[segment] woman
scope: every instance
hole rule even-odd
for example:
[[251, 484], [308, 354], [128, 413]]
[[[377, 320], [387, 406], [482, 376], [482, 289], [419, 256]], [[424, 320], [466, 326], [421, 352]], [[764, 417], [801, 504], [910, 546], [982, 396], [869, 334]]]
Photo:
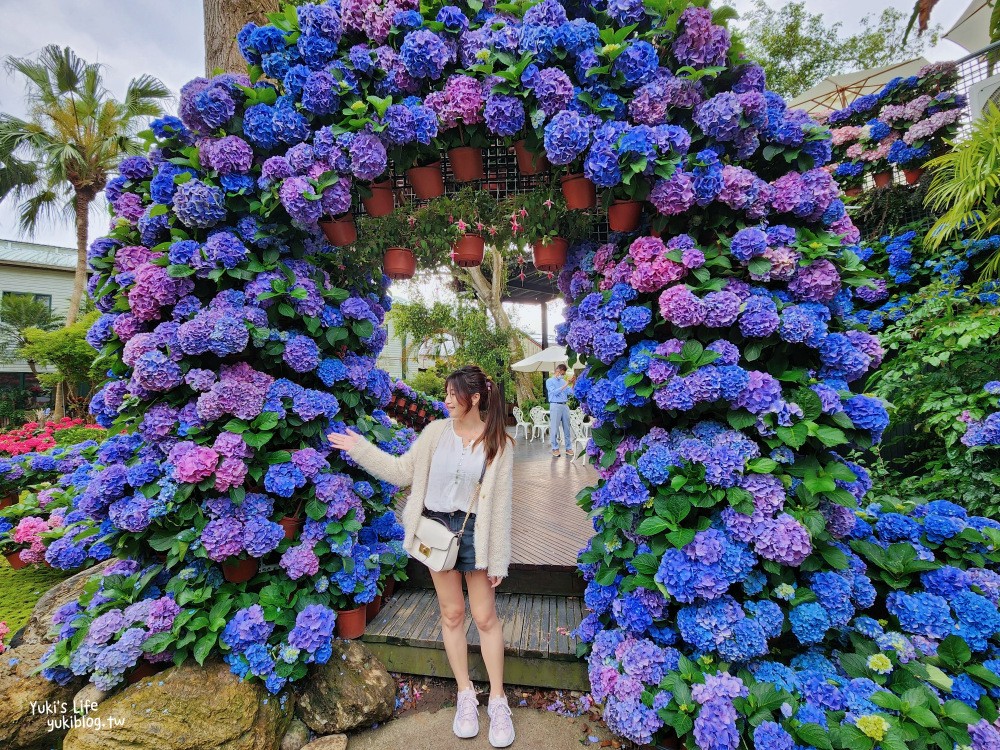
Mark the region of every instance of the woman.
[[478, 480], [483, 477], [479, 500], [469, 513], [454, 570], [431, 573], [440, 609], [444, 646], [459, 689], [453, 729], [458, 738], [475, 737], [479, 732], [477, 696], [469, 676], [462, 577], [464, 572], [471, 611], [480, 635], [481, 652], [491, 682], [487, 714], [490, 720], [489, 741], [495, 747], [508, 747], [515, 738], [512, 718], [503, 687], [504, 648], [502, 624], [497, 616], [494, 591], [507, 574], [510, 560], [513, 459], [512, 440], [505, 430], [506, 408], [502, 391], [478, 366], [464, 366], [447, 377], [445, 403], [452, 418], [430, 422], [404, 456], [391, 456], [349, 429], [346, 434], [332, 433], [328, 438], [335, 448], [345, 450], [354, 461], [372, 475], [397, 486], [413, 485], [401, 517], [408, 545], [412, 540], [417, 522], [422, 514], [439, 519], [457, 533], [462, 527]]

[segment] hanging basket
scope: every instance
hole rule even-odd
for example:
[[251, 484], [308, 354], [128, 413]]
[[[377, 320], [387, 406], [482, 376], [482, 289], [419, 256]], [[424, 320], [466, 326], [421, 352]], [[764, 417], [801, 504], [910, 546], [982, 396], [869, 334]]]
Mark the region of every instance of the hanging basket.
[[639, 201], [623, 200], [615, 200], [609, 208], [608, 213], [609, 228], [613, 231], [620, 232], [632, 232], [638, 228], [642, 214], [642, 205]]
[[372, 184], [370, 187], [372, 195], [367, 198], [362, 198], [362, 202], [368, 215], [374, 217], [378, 217], [388, 215], [394, 210], [395, 206], [393, 183], [389, 180]]
[[3, 497], [0, 497], [0, 509], [3, 509], [18, 504], [19, 500], [19, 494], [15, 492]]
[[848, 187], [844, 192], [846, 196], [851, 197], [856, 197], [862, 195], [862, 189], [860, 186]]
[[255, 558], [239, 559], [235, 557], [231, 557], [222, 564], [224, 579], [233, 583], [240, 583], [248, 581], [256, 575], [259, 565], [259, 560]]
[[458, 182], [467, 182], [484, 179], [485, 173], [482, 148], [463, 146], [448, 150], [448, 156], [454, 178]]
[[365, 608], [366, 610], [366, 623], [370, 623], [379, 614], [383, 601], [383, 595], [376, 595], [373, 601], [367, 604]]
[[444, 195], [445, 189], [440, 160], [428, 165], [410, 168], [406, 173], [416, 197], [421, 200], [427, 200]]
[[415, 274], [416, 260], [412, 251], [406, 248], [394, 247], [386, 250], [384, 254], [384, 272], [389, 278], [399, 280], [412, 278]]
[[924, 172], [924, 168], [918, 167], [919, 168], [907, 169], [903, 169], [903, 174], [908, 185], [914, 185], [919, 181]]
[[545, 244], [537, 243], [533, 245], [533, 264], [537, 270], [545, 272], [554, 272], [559, 270], [566, 264], [568, 246], [568, 242], [559, 236]]
[[343, 639], [356, 639], [364, 634], [366, 623], [366, 606], [362, 605], [353, 609], [336, 611], [336, 632], [338, 636]]
[[517, 165], [520, 173], [524, 175], [535, 175], [543, 173], [549, 170], [550, 166], [545, 153], [533, 153], [527, 149], [524, 139], [515, 142], [514, 147]]
[[357, 240], [357, 231], [352, 214], [348, 213], [333, 219], [326, 217], [318, 221], [323, 232], [330, 244], [339, 247], [347, 246], [353, 243]]
[[24, 568], [29, 565], [20, 558], [20, 550], [11, 553], [5, 554], [5, 556], [12, 569], [17, 570]]
[[284, 538], [289, 540], [294, 539], [303, 526], [304, 522], [303, 518], [296, 516], [285, 516], [278, 521], [279, 525], [284, 529]]
[[873, 178], [876, 188], [885, 188], [891, 184], [893, 175], [891, 171], [886, 171], [873, 174]]
[[581, 174], [573, 174], [560, 177], [562, 191], [568, 208], [572, 210], [585, 210], [596, 206], [596, 188], [593, 182]]
[[479, 266], [483, 262], [485, 241], [481, 236], [474, 234], [465, 234], [452, 246], [451, 258], [455, 265], [464, 268]]

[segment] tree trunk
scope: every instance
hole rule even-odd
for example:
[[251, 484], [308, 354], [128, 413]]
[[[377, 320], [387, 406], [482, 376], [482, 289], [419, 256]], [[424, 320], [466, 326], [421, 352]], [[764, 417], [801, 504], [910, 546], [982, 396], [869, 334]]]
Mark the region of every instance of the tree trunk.
[[56, 386], [54, 390], [53, 403], [53, 410], [50, 419], [54, 421], [61, 420], [65, 415], [65, 393], [64, 382], [60, 381]]
[[86, 193], [76, 191], [74, 198], [74, 205], [77, 241], [77, 261], [75, 273], [73, 290], [70, 300], [66, 320], [66, 327], [74, 324], [78, 316], [82, 298], [87, 285], [87, 253], [89, 222], [89, 206], [92, 200]]
[[[486, 305], [498, 329], [507, 334], [511, 353], [516, 361], [524, 358], [524, 351], [519, 331], [515, 329], [502, 305], [500, 279], [496, 278], [494, 284], [487, 279], [478, 266], [464, 269], [478, 298]], [[533, 398], [533, 390], [530, 373], [512, 372], [518, 406]], [[487, 248], [492, 256], [493, 269], [504, 269], [503, 255], [495, 248]]]
[[267, 23], [266, 14], [279, 11], [282, 3], [277, 0], [203, 0], [205, 55], [205, 64], [206, 74], [210, 76], [218, 69], [224, 72], [246, 72], [247, 64], [240, 53], [236, 41], [236, 35], [247, 22], [252, 21], [260, 24]]

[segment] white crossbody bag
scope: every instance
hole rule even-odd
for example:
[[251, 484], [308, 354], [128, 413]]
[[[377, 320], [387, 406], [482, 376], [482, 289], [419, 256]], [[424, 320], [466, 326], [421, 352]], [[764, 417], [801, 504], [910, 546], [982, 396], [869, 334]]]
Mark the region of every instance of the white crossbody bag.
[[485, 463], [461, 528], [457, 533], [440, 521], [423, 515], [419, 517], [412, 542], [405, 548], [411, 557], [424, 564], [431, 570], [438, 572], [448, 571], [454, 568], [465, 528], [474, 506], [478, 503], [481, 488], [486, 469]]

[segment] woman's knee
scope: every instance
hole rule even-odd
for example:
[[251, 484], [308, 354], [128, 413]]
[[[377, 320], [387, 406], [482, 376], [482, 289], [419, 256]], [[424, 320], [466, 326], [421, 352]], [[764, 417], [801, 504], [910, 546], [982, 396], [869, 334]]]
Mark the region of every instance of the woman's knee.
[[494, 607], [489, 609], [481, 611], [473, 611], [473, 619], [479, 632], [490, 632], [500, 627], [500, 621]]
[[441, 615], [442, 627], [451, 630], [455, 630], [463, 628], [465, 621], [465, 612], [464, 607], [460, 609], [456, 607], [441, 607]]

